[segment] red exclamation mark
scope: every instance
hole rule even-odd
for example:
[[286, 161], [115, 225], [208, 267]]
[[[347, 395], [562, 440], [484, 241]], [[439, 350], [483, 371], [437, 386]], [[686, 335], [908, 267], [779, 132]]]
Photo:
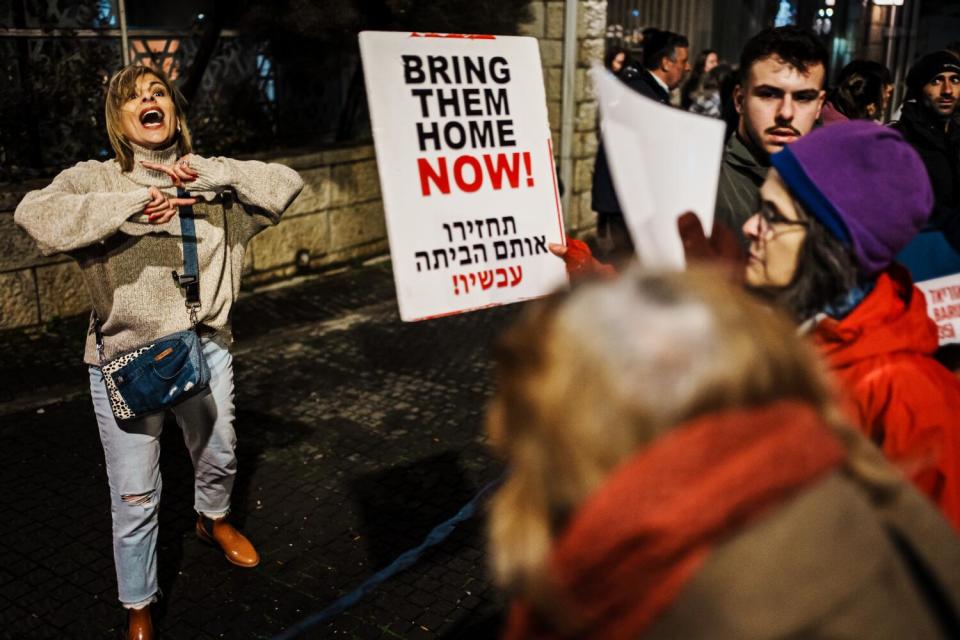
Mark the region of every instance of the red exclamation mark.
[[459, 289], [457, 283], [458, 276], [454, 275], [452, 277], [455, 293], [455, 295], [459, 295]]
[[527, 176], [527, 186], [530, 187], [534, 186], [534, 180], [532, 176], [531, 159], [530, 152], [523, 152], [522, 156]]

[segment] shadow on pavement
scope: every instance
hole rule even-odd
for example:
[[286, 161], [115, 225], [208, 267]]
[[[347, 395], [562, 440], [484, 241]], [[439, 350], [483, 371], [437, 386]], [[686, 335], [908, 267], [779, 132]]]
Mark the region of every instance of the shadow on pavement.
[[463, 505], [471, 499], [477, 489], [468, 482], [456, 452], [444, 452], [415, 462], [356, 478], [350, 486], [356, 497], [360, 511], [359, 533], [365, 538], [368, 557], [375, 567], [385, 567], [401, 553], [420, 544], [424, 538], [434, 527], [455, 514], [458, 508], [450, 505]]
[[[176, 593], [180, 575], [193, 564], [185, 559], [185, 545], [195, 546], [201, 544], [195, 537], [196, 513], [194, 509], [194, 470], [179, 426], [172, 415], [167, 415], [161, 437], [161, 472], [163, 479], [158, 547], [158, 580], [161, 593]], [[231, 498], [231, 520], [241, 531], [245, 531], [250, 499], [250, 486], [266, 450], [273, 447], [283, 448], [295, 445], [309, 435], [311, 429], [299, 423], [281, 420], [271, 415], [239, 410], [234, 421], [238, 430], [237, 449], [238, 470]], [[163, 597], [154, 608], [154, 618], [158, 627], [162, 627], [168, 611], [169, 599]], [[219, 549], [207, 548], [206, 553], [220, 555]], [[236, 571], [224, 562], [221, 567], [225, 571]]]

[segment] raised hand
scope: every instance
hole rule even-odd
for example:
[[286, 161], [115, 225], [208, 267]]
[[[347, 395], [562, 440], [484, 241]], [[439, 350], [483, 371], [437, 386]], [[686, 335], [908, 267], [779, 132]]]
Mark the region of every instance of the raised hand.
[[141, 165], [148, 169], [165, 173], [171, 178], [173, 186], [180, 187], [184, 187], [186, 183], [194, 181], [200, 175], [189, 165], [189, 156], [185, 156], [180, 158], [170, 166], [145, 161], [141, 161]]
[[156, 187], [150, 186], [148, 190], [152, 200], [144, 207], [144, 214], [148, 216], [148, 221], [152, 224], [164, 224], [169, 221], [177, 214], [179, 206], [184, 206], [191, 205], [197, 202], [197, 198], [193, 197], [187, 198], [171, 197], [161, 191]]
[[715, 220], [710, 238], [706, 238], [699, 218], [692, 212], [686, 212], [678, 218], [677, 224], [687, 262], [705, 262], [717, 267], [731, 280], [737, 282], [742, 281], [747, 256], [734, 233]]

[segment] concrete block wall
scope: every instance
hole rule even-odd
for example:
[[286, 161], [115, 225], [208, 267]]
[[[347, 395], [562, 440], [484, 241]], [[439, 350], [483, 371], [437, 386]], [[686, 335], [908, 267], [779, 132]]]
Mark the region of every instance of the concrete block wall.
[[[253, 285], [284, 279], [295, 275], [304, 268], [318, 269], [388, 252], [386, 230], [374, 151], [371, 145], [274, 159], [297, 170], [304, 179], [304, 189], [285, 214], [280, 224], [267, 229], [256, 237], [249, 246], [244, 278], [245, 285]], [[297, 265], [298, 255], [303, 262]]]

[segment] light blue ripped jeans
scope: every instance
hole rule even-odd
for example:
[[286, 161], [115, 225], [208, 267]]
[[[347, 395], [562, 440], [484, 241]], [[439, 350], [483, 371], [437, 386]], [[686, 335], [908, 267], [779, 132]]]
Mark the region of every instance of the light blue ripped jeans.
[[[120, 426], [114, 419], [100, 369], [91, 365], [89, 369], [91, 394], [104, 451], [111, 498], [114, 555], [120, 601], [128, 608], [138, 608], [154, 601], [158, 593], [156, 554], [158, 530], [158, 514], [162, 485], [159, 465], [160, 443], [164, 414], [157, 414]], [[202, 339], [202, 349], [211, 373], [210, 391], [186, 400], [172, 410], [181, 429], [195, 469], [195, 511], [213, 519], [221, 518], [228, 512], [237, 464], [235, 447], [232, 356], [227, 349], [208, 339]]]

